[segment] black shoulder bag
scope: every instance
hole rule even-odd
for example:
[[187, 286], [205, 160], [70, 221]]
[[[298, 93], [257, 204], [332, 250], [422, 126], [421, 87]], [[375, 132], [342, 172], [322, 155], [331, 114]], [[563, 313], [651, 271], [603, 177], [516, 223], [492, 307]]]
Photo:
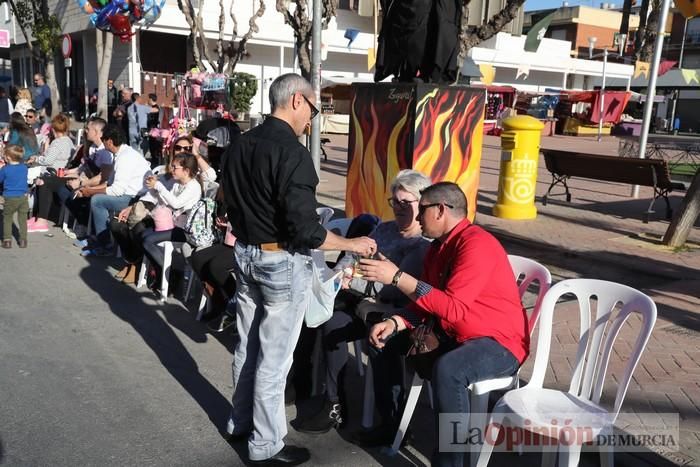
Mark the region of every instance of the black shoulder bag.
[[[432, 376], [432, 371], [435, 361], [441, 356], [454, 348], [454, 342], [440, 327], [435, 317], [432, 314], [425, 322], [414, 328], [410, 332], [409, 337], [411, 345], [407, 353], [407, 358], [422, 379], [430, 380]], [[440, 284], [440, 290], [444, 290], [451, 270], [451, 262], [447, 268]]]

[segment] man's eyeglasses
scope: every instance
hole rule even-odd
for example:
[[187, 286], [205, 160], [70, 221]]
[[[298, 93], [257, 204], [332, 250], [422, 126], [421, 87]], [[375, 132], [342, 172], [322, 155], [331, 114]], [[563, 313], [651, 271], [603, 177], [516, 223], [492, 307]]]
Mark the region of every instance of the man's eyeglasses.
[[191, 151], [193, 147], [194, 146], [188, 145], [184, 146], [180, 145], [175, 145], [174, 148], [176, 152], [179, 151]]
[[315, 106], [313, 104], [306, 96], [302, 94], [302, 96], [309, 106], [311, 111], [310, 120], [316, 117], [319, 113], [319, 109]]
[[443, 203], [432, 203], [430, 204], [419, 204], [418, 207], [418, 213], [419, 215], [423, 215], [425, 211], [429, 208], [438, 206], [443, 205], [451, 209], [455, 207], [454, 206], [449, 204]]
[[388, 201], [389, 205], [393, 208], [399, 208], [403, 209], [408, 207], [412, 205], [414, 203], [418, 202], [418, 200], [400, 200], [392, 197], [388, 199]]

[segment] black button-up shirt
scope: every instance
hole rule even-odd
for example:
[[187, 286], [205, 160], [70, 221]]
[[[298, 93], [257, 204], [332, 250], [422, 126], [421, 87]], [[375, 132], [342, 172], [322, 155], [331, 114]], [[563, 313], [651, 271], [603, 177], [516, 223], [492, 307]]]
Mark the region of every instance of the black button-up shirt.
[[320, 225], [316, 207], [315, 189], [319, 181], [309, 152], [298, 140], [292, 128], [283, 120], [270, 116], [262, 124], [241, 135], [229, 148], [224, 155], [222, 180], [229, 221], [234, 235], [242, 242], [251, 245], [274, 242], [288, 243], [295, 248], [316, 248], [324, 242], [327, 234], [326, 230]]

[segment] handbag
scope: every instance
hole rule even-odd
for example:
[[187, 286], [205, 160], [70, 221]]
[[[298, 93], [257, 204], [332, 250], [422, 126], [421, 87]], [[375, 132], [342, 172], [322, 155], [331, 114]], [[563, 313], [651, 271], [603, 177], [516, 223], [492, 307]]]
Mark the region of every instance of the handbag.
[[321, 325], [330, 319], [334, 310], [335, 299], [341, 287], [342, 277], [342, 271], [335, 272], [326, 266], [323, 252], [316, 250], [312, 252], [312, 264], [311, 295], [304, 319], [307, 327], [311, 328], [315, 328]]
[[[431, 315], [425, 322], [412, 329], [409, 334], [409, 338], [411, 345], [407, 353], [407, 358], [421, 378], [425, 380], [430, 380], [432, 376], [432, 370], [435, 362], [440, 356], [449, 351], [454, 347], [454, 343], [444, 332], [439, 326], [434, 316]], [[444, 290], [451, 268], [451, 261], [447, 266], [441, 281], [439, 289]]]
[[129, 229], [133, 229], [136, 224], [137, 224], [150, 215], [151, 211], [153, 207], [153, 203], [145, 203], [142, 201], [137, 201], [132, 207], [126, 222], [129, 228]]

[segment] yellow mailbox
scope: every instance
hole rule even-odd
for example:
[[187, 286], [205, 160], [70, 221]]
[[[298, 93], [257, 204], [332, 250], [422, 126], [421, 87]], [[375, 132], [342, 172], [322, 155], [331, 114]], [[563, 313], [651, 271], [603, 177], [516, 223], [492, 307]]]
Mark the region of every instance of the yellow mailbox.
[[502, 124], [503, 130], [501, 137], [501, 157], [499, 186], [497, 203], [493, 209], [493, 214], [498, 217], [509, 219], [533, 219], [538, 214], [534, 204], [541, 131], [544, 127], [543, 123], [533, 117], [521, 115], [505, 119]]

